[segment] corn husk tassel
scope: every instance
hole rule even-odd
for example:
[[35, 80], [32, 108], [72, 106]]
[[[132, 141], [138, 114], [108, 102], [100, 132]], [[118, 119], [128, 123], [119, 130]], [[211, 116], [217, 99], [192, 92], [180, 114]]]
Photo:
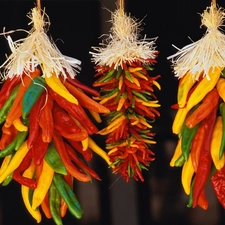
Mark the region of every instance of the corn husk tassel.
[[188, 208], [194, 208], [199, 207], [206, 210], [209, 204], [205, 191], [210, 180], [220, 204], [225, 208], [224, 196], [225, 158], [224, 154], [225, 140], [225, 97], [225, 81], [224, 77], [225, 57], [225, 38], [221, 28], [224, 22], [224, 9], [217, 7], [214, 0], [209, 8], [208, 6], [201, 16], [202, 20], [201, 26], [206, 26], [207, 30], [205, 35], [201, 39], [178, 50], [179, 51], [167, 59], [171, 59], [175, 75], [179, 80], [177, 98], [177, 104], [173, 105], [177, 112], [173, 121], [172, 130], [178, 137], [178, 142], [170, 163], [170, 167], [178, 167], [182, 168], [181, 177], [181, 181], [184, 191], [188, 196]]
[[[81, 219], [83, 214], [82, 208], [73, 191], [73, 182], [76, 180], [80, 182], [89, 182], [93, 179], [100, 180], [98, 174], [87, 164], [92, 158], [93, 153], [100, 155], [110, 165], [108, 155], [96, 143], [90, 136], [97, 133], [98, 129], [93, 119], [101, 123], [100, 114], [108, 114], [110, 110], [91, 98], [100, 96], [99, 92], [79, 82], [75, 76], [80, 68], [80, 61], [76, 59], [62, 55], [54, 43], [47, 35], [47, 27], [50, 23], [46, 13], [36, 6], [29, 15], [32, 27], [26, 38], [13, 42], [10, 36], [7, 37], [12, 53], [1, 66], [3, 83], [0, 90], [0, 122], [2, 131], [0, 139], [0, 156], [3, 160], [0, 169], [0, 184], [5, 186], [13, 180], [21, 184], [21, 192], [24, 203], [31, 216], [40, 224], [43, 215], [48, 219], [52, 218], [56, 224], [63, 224], [62, 220], [68, 209], [75, 218]], [[89, 111], [93, 118], [89, 118]]]
[[141, 27], [140, 29], [141, 22], [125, 13], [122, 7], [112, 12], [112, 25], [110, 32], [106, 39], [101, 42], [99, 47], [93, 47], [91, 52], [92, 60], [95, 64], [96, 75], [97, 79], [92, 86], [100, 88], [101, 97], [94, 98], [111, 111], [107, 117], [107, 126], [98, 132], [102, 135], [107, 135], [106, 146], [112, 167], [113, 173], [119, 174], [128, 182], [131, 177], [137, 180], [144, 181], [143, 170], [147, 170], [150, 164], [154, 159], [154, 154], [150, 149], [155, 142], [153, 138], [155, 134], [151, 130], [152, 126], [151, 124], [159, 114], [157, 109], [160, 105], [154, 94], [155, 87], [160, 89], [160, 84], [156, 81], [160, 75], [153, 77], [147, 73], [152, 70], [152, 65], [156, 63], [157, 51], [155, 45], [156, 38], [149, 39], [145, 37], [142, 40], [140, 35]]

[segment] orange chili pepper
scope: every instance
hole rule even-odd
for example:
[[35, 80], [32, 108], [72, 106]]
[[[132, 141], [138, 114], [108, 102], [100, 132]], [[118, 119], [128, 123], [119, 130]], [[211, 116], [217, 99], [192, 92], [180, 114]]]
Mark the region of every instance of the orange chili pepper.
[[29, 76], [25, 76], [21, 84], [20, 85], [17, 95], [9, 111], [7, 117], [6, 115], [6, 119], [5, 126], [7, 127], [11, 126], [15, 119], [20, 118], [18, 117], [22, 116], [22, 98], [26, 90], [34, 77], [39, 76], [40, 76], [40, 72], [41, 73], [39, 69], [35, 69], [35, 71], [30, 73]]

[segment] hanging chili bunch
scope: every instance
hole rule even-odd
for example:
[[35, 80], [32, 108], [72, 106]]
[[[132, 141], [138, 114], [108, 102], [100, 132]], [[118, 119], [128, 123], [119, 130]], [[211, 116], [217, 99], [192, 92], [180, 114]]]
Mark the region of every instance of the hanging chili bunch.
[[73, 183], [75, 179], [81, 182], [90, 182], [93, 178], [99, 180], [98, 174], [87, 165], [92, 158], [92, 150], [100, 155], [110, 164], [108, 155], [89, 137], [99, 131], [90, 117], [89, 113], [100, 123], [100, 113], [109, 114], [109, 109], [92, 99], [92, 96], [101, 96], [97, 91], [79, 82], [75, 77], [80, 68], [80, 61], [76, 59], [62, 55], [55, 45], [46, 34], [50, 22], [45, 12], [41, 10], [40, 6], [33, 8], [28, 16], [31, 20], [32, 28], [26, 38], [15, 42], [8, 36], [9, 45], [12, 51], [10, 55], [2, 66], [4, 78], [0, 93], [0, 121], [2, 132], [0, 140], [0, 156], [3, 160], [0, 169], [0, 183], [5, 186], [13, 180], [21, 184], [21, 191], [24, 204], [37, 223], [41, 222], [43, 212], [47, 218], [52, 218], [56, 224], [62, 224], [62, 219], [68, 210], [75, 217], [80, 219], [83, 213], [82, 208], [73, 190]]
[[206, 33], [203, 38], [184, 47], [175, 54], [167, 58], [172, 59], [175, 75], [179, 78], [179, 83], [177, 97], [177, 103], [173, 107], [177, 109], [172, 128], [173, 133], [178, 136], [178, 142], [173, 156], [170, 162], [170, 167], [182, 167], [181, 178], [182, 185], [185, 192], [189, 197], [188, 207], [195, 208], [197, 205], [204, 209], [208, 209], [208, 201], [205, 192], [206, 186], [211, 182], [214, 188], [216, 196], [225, 209], [225, 193], [224, 189], [225, 181], [224, 177], [225, 165], [224, 151], [225, 135], [225, 103], [224, 93], [225, 42], [225, 37], [220, 28], [224, 21], [224, 9], [217, 7], [215, 2], [212, 2], [211, 6], [206, 8], [201, 17], [202, 23], [207, 29]]
[[102, 47], [93, 47], [92, 60], [95, 64], [95, 68], [96, 72], [95, 77], [97, 78], [93, 85], [95, 87], [100, 88], [101, 96], [93, 97], [102, 105], [110, 110], [110, 115], [106, 114], [107, 126], [97, 133], [107, 136], [106, 143], [106, 147], [111, 164], [113, 173], [119, 174], [127, 181], [132, 177], [136, 180], [144, 181], [142, 171], [147, 170], [150, 164], [154, 159], [154, 154], [151, 149], [152, 144], [155, 144], [154, 137], [152, 130], [152, 124], [159, 115], [158, 107], [161, 107], [154, 93], [155, 88], [161, 89], [157, 80], [159, 75], [154, 77], [149, 74], [153, 70], [152, 65], [156, 63], [156, 59], [158, 52], [155, 48], [155, 39], [150, 40], [146, 38], [140, 40], [140, 23], [136, 19], [129, 16], [124, 12], [124, 3], [120, 0], [120, 7], [112, 13], [112, 26], [108, 38], [102, 43]]

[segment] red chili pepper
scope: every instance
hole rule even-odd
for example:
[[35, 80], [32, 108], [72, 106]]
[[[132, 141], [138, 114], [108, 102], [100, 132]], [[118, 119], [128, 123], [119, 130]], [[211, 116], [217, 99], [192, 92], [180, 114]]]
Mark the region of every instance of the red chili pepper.
[[74, 163], [87, 173], [91, 175], [94, 178], [98, 180], [101, 180], [96, 172], [93, 170], [79, 158], [77, 154], [74, 150], [69, 144], [65, 143], [66, 148], [69, 155]]
[[204, 125], [200, 125], [192, 141], [191, 148], [190, 152], [193, 166], [194, 167], [194, 171], [197, 172], [197, 171], [199, 160], [200, 153], [203, 145], [206, 132]]
[[44, 157], [47, 151], [49, 143], [48, 142], [44, 142], [43, 138], [42, 137], [42, 132], [40, 128], [37, 136], [35, 140], [31, 149], [33, 154], [34, 165], [35, 164], [37, 166], [41, 165]]
[[86, 161], [90, 161], [91, 160], [93, 156], [92, 154], [92, 150], [89, 148], [87, 148], [84, 152], [82, 144], [79, 142], [69, 139], [67, 140], [70, 144], [70, 145], [82, 155]]
[[44, 94], [47, 98], [46, 104], [45, 105], [42, 109], [40, 113], [39, 122], [39, 126], [41, 127], [42, 131], [42, 138], [44, 142], [46, 142], [50, 143], [52, 139], [54, 129], [54, 125], [52, 113], [53, 105], [53, 99], [49, 94], [47, 97], [45, 92]]
[[68, 89], [70, 93], [74, 95], [74, 96], [82, 106], [90, 110], [100, 113], [109, 113], [110, 111], [104, 106], [100, 104], [94, 100], [78, 89], [69, 83], [67, 82], [64, 83], [64, 84], [67, 89]]
[[15, 180], [22, 185], [24, 185], [32, 189], [35, 189], [37, 187], [37, 183], [36, 180], [25, 177], [24, 178], [21, 174], [30, 166], [32, 159], [32, 152], [33, 151], [29, 150], [25, 157], [23, 159], [20, 165], [14, 170], [13, 175], [13, 179]]
[[33, 78], [40, 75], [40, 71], [39, 69], [35, 69], [35, 71], [30, 73], [29, 76], [24, 76], [23, 83], [21, 83], [16, 97], [9, 111], [7, 117], [6, 115], [6, 120], [5, 124], [7, 127], [11, 126], [13, 122], [21, 116], [22, 116], [22, 99], [26, 90], [31, 82]]
[[31, 148], [38, 135], [39, 129], [39, 122], [40, 112], [43, 106], [44, 106], [45, 100], [45, 94], [42, 94], [32, 108], [29, 115], [29, 131], [30, 129], [28, 136], [27, 142], [28, 148]]
[[97, 133], [98, 129], [97, 128], [92, 122], [80, 104], [77, 105], [72, 103], [68, 101], [64, 98], [59, 95], [59, 94], [55, 92], [51, 89], [49, 89], [49, 92], [50, 94], [57, 103], [63, 108], [72, 116], [79, 121], [81, 125], [86, 129], [89, 134], [92, 134]]
[[225, 209], [225, 165], [221, 170], [217, 170], [211, 178], [212, 185], [215, 192], [217, 198], [221, 204], [224, 209]]
[[100, 96], [100, 93], [98, 91], [87, 86], [78, 81], [76, 78], [72, 78], [69, 76], [68, 76], [66, 81], [67, 81], [74, 86], [81, 89], [85, 92], [90, 94], [94, 96]]
[[53, 113], [53, 118], [55, 125], [59, 127], [63, 130], [67, 132], [79, 132], [81, 131], [80, 127], [76, 124], [69, 114], [55, 102], [53, 108], [52, 115]]
[[10, 79], [9, 77], [6, 81], [5, 80], [1, 88], [0, 95], [0, 108], [2, 107], [8, 98], [12, 91], [15, 86], [20, 83], [21, 79], [21, 77], [19, 76], [14, 76], [14, 77]]
[[91, 177], [81, 172], [72, 162], [68, 153], [66, 149], [65, 144], [62, 137], [58, 134], [55, 132], [54, 131], [53, 139], [55, 146], [68, 172], [69, 173], [75, 178], [80, 181], [85, 182], [89, 182], [91, 179]]
[[192, 128], [194, 127], [211, 113], [211, 111], [216, 107], [214, 106], [218, 105], [219, 100], [219, 96], [218, 92], [216, 88], [213, 88], [205, 97], [202, 102], [198, 107], [191, 115], [187, 117], [186, 121], [186, 125], [190, 128]]
[[213, 130], [216, 119], [217, 113], [217, 107], [215, 107], [208, 117], [207, 117], [202, 121], [203, 125], [205, 128], [206, 133], [201, 151], [196, 175], [193, 190], [193, 208], [197, 207], [198, 200], [201, 193], [204, 188], [208, 178], [210, 174], [212, 161], [210, 150], [210, 146], [212, 137]]

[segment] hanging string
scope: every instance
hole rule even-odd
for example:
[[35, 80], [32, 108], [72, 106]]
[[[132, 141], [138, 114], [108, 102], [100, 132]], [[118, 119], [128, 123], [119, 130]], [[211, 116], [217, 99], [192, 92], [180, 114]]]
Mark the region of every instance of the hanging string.
[[38, 10], [41, 10], [41, 0], [37, 0], [37, 6]]
[[216, 0], [212, 0], [212, 4], [215, 8], [216, 6]]
[[117, 3], [117, 7], [119, 8], [121, 16], [124, 12], [124, 0], [118, 0]]

